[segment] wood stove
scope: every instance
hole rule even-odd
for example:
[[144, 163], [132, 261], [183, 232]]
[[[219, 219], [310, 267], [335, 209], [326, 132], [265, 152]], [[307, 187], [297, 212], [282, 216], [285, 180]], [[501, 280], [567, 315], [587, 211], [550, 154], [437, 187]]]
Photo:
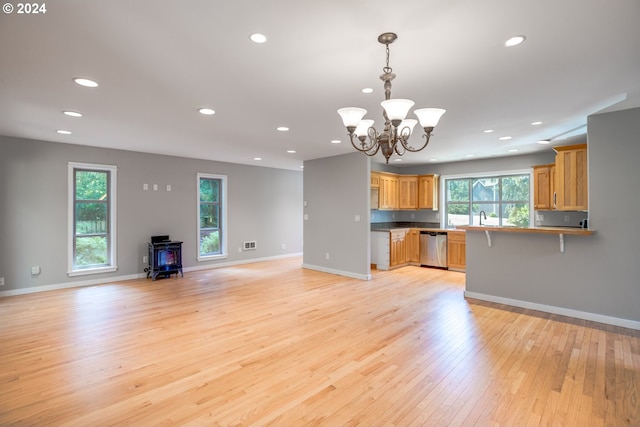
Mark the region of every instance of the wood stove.
[[149, 266], [146, 270], [147, 274], [147, 278], [151, 277], [153, 281], [159, 276], [168, 276], [179, 273], [183, 277], [181, 254], [182, 241], [172, 241], [167, 234], [162, 236], [152, 236], [151, 241], [148, 245], [149, 254], [148, 256]]

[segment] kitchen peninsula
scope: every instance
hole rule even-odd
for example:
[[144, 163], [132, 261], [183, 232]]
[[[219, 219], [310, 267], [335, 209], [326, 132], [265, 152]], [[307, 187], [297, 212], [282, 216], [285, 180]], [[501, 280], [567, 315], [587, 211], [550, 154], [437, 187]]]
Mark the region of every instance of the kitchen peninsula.
[[511, 226], [471, 225], [465, 226], [457, 226], [458, 229], [473, 231], [480, 231], [484, 232], [487, 239], [487, 243], [488, 247], [492, 247], [492, 233], [495, 232], [520, 233], [531, 234], [551, 234], [559, 236], [560, 252], [564, 253], [565, 249], [564, 240], [564, 235], [572, 235], [585, 236], [592, 235], [594, 231], [587, 229], [568, 227], [515, 227]]

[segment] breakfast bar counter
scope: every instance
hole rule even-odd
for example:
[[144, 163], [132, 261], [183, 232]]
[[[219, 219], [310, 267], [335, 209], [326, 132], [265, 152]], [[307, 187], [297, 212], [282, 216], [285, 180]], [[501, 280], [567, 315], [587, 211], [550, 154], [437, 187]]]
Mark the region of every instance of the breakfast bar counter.
[[554, 234], [559, 236], [560, 252], [564, 253], [565, 249], [564, 240], [564, 235], [579, 235], [586, 236], [594, 234], [594, 230], [568, 227], [517, 227], [503, 226], [481, 225], [468, 225], [464, 226], [457, 226], [458, 229], [470, 231], [484, 231], [487, 238], [487, 243], [489, 247], [492, 247], [491, 233], [494, 232], [520, 233], [539, 234]]

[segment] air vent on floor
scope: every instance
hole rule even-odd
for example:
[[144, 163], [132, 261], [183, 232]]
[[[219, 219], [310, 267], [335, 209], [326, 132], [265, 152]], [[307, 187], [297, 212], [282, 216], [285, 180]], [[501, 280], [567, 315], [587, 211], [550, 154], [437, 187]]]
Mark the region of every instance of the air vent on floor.
[[250, 250], [255, 250], [256, 248], [256, 241], [246, 241], [243, 243], [243, 247], [245, 251]]

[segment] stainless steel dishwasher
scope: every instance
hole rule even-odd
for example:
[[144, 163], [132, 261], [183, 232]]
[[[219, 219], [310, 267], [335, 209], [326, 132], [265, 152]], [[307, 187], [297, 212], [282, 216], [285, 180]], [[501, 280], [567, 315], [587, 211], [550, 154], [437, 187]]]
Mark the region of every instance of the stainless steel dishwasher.
[[420, 236], [420, 262], [421, 266], [438, 267], [443, 268], [447, 268], [447, 233], [443, 232], [421, 231]]

